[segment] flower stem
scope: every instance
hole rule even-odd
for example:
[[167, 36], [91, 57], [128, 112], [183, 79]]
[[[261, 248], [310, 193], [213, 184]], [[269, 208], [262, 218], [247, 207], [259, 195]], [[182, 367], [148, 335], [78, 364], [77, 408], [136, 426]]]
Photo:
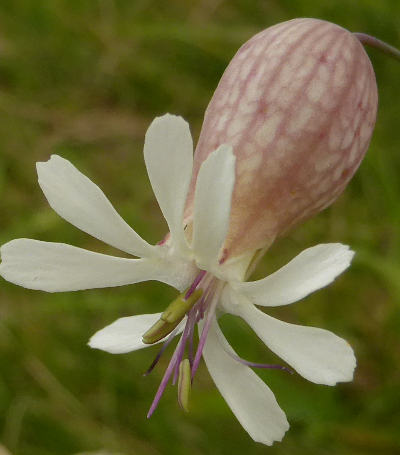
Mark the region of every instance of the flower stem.
[[374, 37], [363, 33], [353, 33], [359, 40], [363, 45], [367, 45], [372, 47], [390, 56], [396, 60], [400, 61], [400, 50]]

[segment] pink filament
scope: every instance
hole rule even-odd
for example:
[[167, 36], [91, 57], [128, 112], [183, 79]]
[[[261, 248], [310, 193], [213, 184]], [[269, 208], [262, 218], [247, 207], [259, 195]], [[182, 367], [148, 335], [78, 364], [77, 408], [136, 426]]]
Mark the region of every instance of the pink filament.
[[177, 357], [179, 348], [181, 343], [181, 339], [176, 348], [169, 364], [154, 398], [147, 415], [147, 419], [151, 417], [157, 407], [160, 400], [164, 391], [173, 372]]
[[192, 284], [186, 293], [184, 297], [186, 301], [190, 297], [196, 289], [207, 272], [202, 270], [199, 273], [196, 277]]
[[142, 376], [146, 376], [150, 374], [159, 361], [162, 355], [175, 337], [176, 336], [179, 329], [179, 326], [173, 330], [168, 337], [164, 342], [163, 345], [154, 359], [151, 365], [150, 366]]
[[179, 374], [179, 367], [184, 355], [185, 350], [186, 346], [186, 343], [188, 339], [190, 328], [190, 319], [194, 319], [194, 315], [192, 314], [193, 308], [192, 309], [189, 313], [187, 322], [186, 323], [184, 331], [182, 335], [179, 347], [175, 364], [175, 370], [173, 380], [173, 384], [175, 384], [178, 378]]
[[[211, 301], [208, 305], [207, 315], [206, 320], [203, 327], [199, 342], [195, 356], [192, 367], [192, 381], [198, 368], [204, 347], [211, 324], [214, 318], [215, 314], [216, 307], [219, 299], [221, 287], [220, 287], [213, 293], [207, 294], [211, 297]], [[208, 303], [207, 301], [203, 303]]]

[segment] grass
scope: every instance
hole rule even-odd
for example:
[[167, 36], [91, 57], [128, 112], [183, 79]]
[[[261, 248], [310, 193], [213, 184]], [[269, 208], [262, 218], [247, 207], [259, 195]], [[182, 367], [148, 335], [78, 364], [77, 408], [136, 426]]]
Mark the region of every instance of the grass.
[[[260, 373], [275, 393], [292, 426], [284, 441], [269, 448], [253, 443], [243, 431], [216, 390], [203, 364], [193, 392], [191, 414], [183, 414], [176, 403], [175, 389], [168, 389], [151, 421], [144, 418], [165, 366], [165, 360], [148, 379], [141, 376], [153, 358], [155, 348], [118, 357], [91, 350], [85, 344], [92, 333], [120, 316], [161, 310], [175, 294], [165, 286], [149, 283], [119, 288], [52, 295], [26, 290], [2, 281], [0, 288], [0, 359], [0, 442], [13, 455], [111, 454], [115, 455], [208, 454], [335, 455], [400, 454], [400, 368], [400, 260], [400, 168], [399, 89], [400, 65], [370, 50], [379, 85], [380, 105], [377, 126], [367, 157], [343, 196], [331, 207], [275, 244], [256, 272], [261, 276], [312, 244], [334, 241], [347, 243], [358, 252], [352, 268], [329, 288], [295, 305], [272, 312], [286, 320], [327, 328], [347, 338], [357, 352], [358, 366], [354, 382], [333, 388], [313, 385], [298, 377], [274, 371]], [[19, 237], [65, 242], [102, 252], [113, 251], [70, 226], [51, 211], [37, 185], [34, 163], [56, 152], [69, 159], [101, 186], [123, 217], [150, 241], [157, 241], [165, 231], [146, 176], [142, 155], [143, 135], [152, 118], [167, 111], [180, 114], [188, 119], [197, 139], [204, 111], [222, 72], [238, 47], [255, 33], [268, 26], [298, 16], [318, 17], [336, 22], [353, 31], [367, 32], [400, 47], [398, 0], [317, 2], [313, 0], [193, 1], [58, 0], [38, 2], [26, 0], [2, 0], [0, 12], [0, 243]], [[270, 361], [272, 356], [244, 325], [228, 317], [222, 322], [226, 333], [241, 355], [260, 361]]]

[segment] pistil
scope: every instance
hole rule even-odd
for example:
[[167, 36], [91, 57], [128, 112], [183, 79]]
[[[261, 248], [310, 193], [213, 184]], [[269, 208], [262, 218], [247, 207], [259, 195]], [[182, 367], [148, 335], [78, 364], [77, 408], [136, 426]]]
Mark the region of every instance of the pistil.
[[281, 365], [277, 364], [267, 364], [252, 362], [242, 358], [232, 352], [228, 349], [224, 349], [227, 354], [240, 363], [244, 365], [248, 366], [252, 368], [267, 369], [275, 369], [285, 371], [291, 374], [295, 374], [294, 373], [291, 369]]

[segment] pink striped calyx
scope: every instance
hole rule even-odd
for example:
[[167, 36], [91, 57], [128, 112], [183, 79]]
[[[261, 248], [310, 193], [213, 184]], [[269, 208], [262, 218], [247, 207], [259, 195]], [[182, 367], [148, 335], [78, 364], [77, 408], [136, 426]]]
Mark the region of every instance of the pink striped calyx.
[[295, 19], [271, 27], [254, 36], [240, 48], [226, 69], [207, 108], [194, 160], [194, 172], [186, 208], [186, 219], [191, 220], [195, 184], [200, 165], [222, 143], [232, 144], [236, 160], [236, 180], [233, 195], [229, 231], [223, 248], [224, 259], [235, 257], [247, 252], [266, 247], [292, 227], [327, 207], [340, 195], [357, 169], [368, 147], [375, 124], [378, 100], [375, 76], [371, 63], [362, 45], [355, 35], [335, 24], [315, 19]]

